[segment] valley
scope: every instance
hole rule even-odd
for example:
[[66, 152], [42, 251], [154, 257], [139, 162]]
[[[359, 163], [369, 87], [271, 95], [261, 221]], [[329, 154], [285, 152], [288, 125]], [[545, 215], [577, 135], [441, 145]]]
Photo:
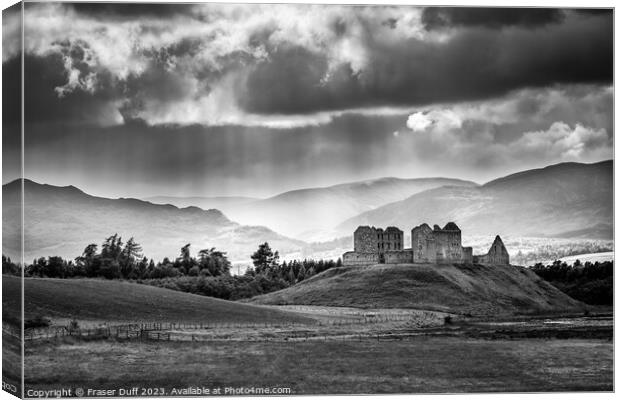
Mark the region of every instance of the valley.
[[[25, 227], [27, 232], [25, 260], [54, 255], [69, 259], [79, 256], [88, 244], [101, 242], [102, 238], [118, 233], [124, 238], [134, 237], [143, 247], [145, 256], [158, 260], [176, 257], [181, 247], [190, 242], [195, 250], [213, 247], [225, 251], [237, 270], [241, 273], [250, 263], [249, 257], [259, 243], [267, 241], [286, 260], [310, 258], [335, 260], [351, 248], [351, 234], [358, 225], [393, 225], [405, 230], [405, 243], [410, 241], [409, 227], [424, 222], [432, 223], [452, 220], [468, 233], [463, 242], [478, 251], [489, 246], [495, 234], [500, 234], [518, 264], [527, 265], [551, 258], [610, 250], [613, 244], [611, 233], [612, 199], [612, 161], [593, 164], [565, 163], [511, 175], [480, 186], [472, 182], [445, 178], [405, 179], [388, 178], [286, 192], [265, 200], [244, 197], [180, 198], [159, 196], [146, 201], [135, 199], [110, 199], [91, 196], [72, 186], [62, 187], [40, 184], [25, 179]], [[19, 249], [19, 185], [16, 181], [3, 186], [3, 254], [15, 259]], [[519, 212], [519, 221], [513, 221], [510, 216]]]
[[[404, 393], [521, 391], [525, 392], [582, 390], [607, 391], [612, 390], [613, 316], [609, 309], [581, 305], [579, 312], [556, 309], [542, 314], [477, 315], [410, 308], [385, 308], [296, 305], [260, 307], [210, 299], [166, 290], [119, 282], [87, 281], [84, 289], [69, 290], [58, 280], [27, 280], [26, 290], [32, 298], [27, 304], [27, 316], [44, 314], [51, 317], [55, 335], [38, 328], [27, 334], [25, 380], [26, 390], [46, 389], [50, 382], [61, 380], [69, 386], [99, 390], [122, 387], [157, 387], [169, 395], [175, 391], [195, 387], [218, 389], [250, 386], [289, 389], [291, 394], [349, 393], [356, 392]], [[132, 290], [115, 290], [114, 293], [127, 293], [133, 304], [131, 309], [115, 306], [112, 314], [107, 307], [88, 307], [87, 293], [104, 293], [116, 284]], [[11, 345], [15, 338], [5, 322], [3, 326], [4, 354], [10, 360], [18, 348]], [[83, 303], [84, 307], [72, 309], [54, 300], [59, 293], [70, 293], [67, 301]], [[76, 320], [80, 327], [70, 331], [62, 330], [69, 320]], [[188, 300], [197, 302], [190, 310], [182, 303]], [[168, 311], [167, 307], [179, 307], [185, 311]], [[2, 289], [11, 293], [10, 281]], [[160, 325], [145, 321], [162, 321]], [[170, 296], [177, 298], [173, 306]], [[113, 335], [105, 336], [106, 329]]]

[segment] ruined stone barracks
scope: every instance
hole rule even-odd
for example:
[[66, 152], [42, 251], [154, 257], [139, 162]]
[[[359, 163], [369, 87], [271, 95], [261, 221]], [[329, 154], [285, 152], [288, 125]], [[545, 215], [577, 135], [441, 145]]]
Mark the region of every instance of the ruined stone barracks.
[[432, 229], [425, 223], [412, 229], [411, 234], [411, 248], [403, 248], [404, 238], [403, 231], [395, 227], [389, 227], [385, 229], [366, 226], [359, 226], [354, 233], [354, 251], [343, 253], [343, 265], [348, 266], [360, 266], [378, 264], [425, 263], [449, 264], [509, 265], [509, 255], [500, 237], [497, 235], [487, 254], [481, 255], [473, 255], [472, 247], [463, 247], [461, 240], [461, 229], [453, 222], [448, 222], [443, 229], [436, 225]]

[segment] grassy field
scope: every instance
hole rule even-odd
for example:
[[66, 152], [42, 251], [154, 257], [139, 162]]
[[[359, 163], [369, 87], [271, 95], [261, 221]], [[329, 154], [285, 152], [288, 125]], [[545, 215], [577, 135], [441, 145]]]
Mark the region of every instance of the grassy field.
[[[340, 299], [375, 302], [375, 308], [343, 308], [320, 306], [260, 306], [237, 303], [126, 282], [98, 280], [25, 279], [26, 318], [42, 315], [59, 324], [71, 317], [83, 322], [217, 322], [232, 323], [218, 328], [172, 328], [172, 341], [150, 341], [64, 337], [26, 341], [25, 374], [26, 389], [50, 389], [59, 387], [111, 389], [138, 387], [164, 387], [170, 396], [172, 388], [203, 387], [289, 387], [296, 394], [542, 391], [613, 390], [613, 343], [611, 339], [611, 316], [604, 320], [594, 317], [569, 318], [551, 326], [545, 318], [493, 323], [498, 320], [497, 311], [538, 309], [545, 300], [548, 308], [579, 305], [520, 269], [479, 270], [473, 267], [436, 266], [418, 269], [407, 266], [393, 266], [388, 272], [384, 268], [330, 271], [296, 287], [297, 293], [318, 301], [323, 297], [329, 302]], [[3, 280], [3, 304], [5, 311], [17, 310], [19, 279], [5, 276]], [[14, 373], [9, 366], [19, 362], [19, 345], [8, 343], [3, 349], [3, 375], [10, 378]], [[425, 311], [441, 305], [452, 310], [487, 312], [488, 320], [460, 315], [447, 324], [444, 313]], [[412, 299], [407, 305], [417, 304], [425, 307], [393, 308], [408, 296]], [[235, 323], [248, 324], [254, 322], [259, 324], [242, 331]], [[496, 296], [494, 309], [491, 296]]]
[[[63, 321], [70, 318], [74, 318], [81, 322], [85, 321], [104, 322], [174, 322], [178, 321], [189, 322], [264, 323], [312, 322], [312, 320], [297, 314], [254, 305], [244, 304], [127, 282], [90, 279], [48, 279], [33, 278], [24, 280], [25, 290], [25, 319], [41, 316], [54, 320]], [[4, 318], [19, 318], [19, 278], [4, 275], [3, 280], [3, 309], [6, 310]]]
[[382, 265], [366, 267], [346, 267], [331, 269], [289, 288], [253, 298], [253, 303], [278, 305], [295, 304], [326, 306], [389, 308], [411, 308], [480, 315], [493, 315], [505, 313], [529, 313], [553, 311], [584, 310], [587, 306], [567, 296], [526, 268], [509, 266], [402, 264], [398, 265]]
[[58, 386], [90, 388], [164, 387], [169, 395], [171, 389], [190, 386], [223, 387], [290, 387], [295, 394], [346, 393], [396, 393], [528, 391], [609, 391], [613, 389], [613, 343], [606, 340], [558, 339], [485, 340], [448, 337], [420, 337], [412, 340], [383, 342], [368, 340], [357, 342], [328, 342], [268, 343], [235, 342], [205, 343], [145, 342], [125, 343], [113, 341], [69, 342], [54, 344], [38, 343], [26, 347], [25, 389], [41, 389]]
[[2, 381], [16, 388], [17, 394], [21, 395], [21, 374], [22, 364], [20, 339], [14, 336], [3, 333], [2, 338]]

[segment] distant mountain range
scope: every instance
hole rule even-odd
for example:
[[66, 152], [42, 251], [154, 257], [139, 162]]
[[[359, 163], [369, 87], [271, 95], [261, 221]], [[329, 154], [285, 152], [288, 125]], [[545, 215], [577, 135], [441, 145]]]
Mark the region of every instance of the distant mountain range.
[[[304, 243], [280, 235], [265, 227], [244, 226], [230, 220], [216, 209], [204, 210], [197, 207], [178, 208], [171, 205], [158, 205], [135, 199], [111, 199], [92, 196], [72, 186], [62, 187], [48, 185], [24, 180], [25, 257], [29, 263], [34, 257], [58, 255], [71, 259], [81, 254], [85, 246], [91, 243], [101, 244], [105, 237], [118, 233], [126, 240], [132, 236], [143, 246], [144, 254], [157, 260], [167, 257], [178, 257], [180, 248], [190, 242], [195, 255], [202, 248], [216, 247], [227, 252], [232, 261], [248, 261], [260, 242], [267, 241], [282, 251], [297, 251]], [[19, 251], [20, 208], [19, 204], [20, 184], [18, 180], [3, 186], [3, 253], [15, 258]]]
[[507, 176], [476, 187], [442, 187], [416, 194], [400, 201], [387, 204], [344, 221], [337, 228], [341, 235], [350, 234], [358, 225], [397, 226], [406, 231], [423, 222], [443, 224], [448, 221], [455, 221], [467, 235], [495, 235], [573, 237], [611, 239], [613, 235], [613, 161], [606, 161], [593, 164], [565, 163], [540, 169], [530, 170]]
[[[489, 236], [493, 235], [607, 239], [613, 238], [613, 161], [591, 164], [565, 163], [506, 176], [480, 186], [472, 182], [445, 178], [411, 179], [385, 178], [326, 187], [291, 191], [267, 199], [237, 198], [196, 198], [197, 205], [219, 204], [223, 210], [158, 204], [136, 199], [113, 199], [91, 196], [72, 186], [58, 187], [25, 180], [25, 253], [28, 263], [35, 257], [55, 255], [71, 258], [78, 256], [89, 243], [101, 243], [106, 237], [118, 232], [125, 240], [132, 236], [143, 246], [144, 254], [151, 258], [176, 257], [184, 244], [191, 243], [195, 255], [201, 248], [214, 247], [227, 252], [233, 261], [248, 263], [258, 244], [267, 241], [282, 254], [297, 257], [332, 256], [350, 248], [344, 237], [350, 237], [357, 225], [397, 226], [407, 232], [414, 226], [423, 222], [442, 224], [452, 220], [462, 228], [465, 237], [474, 235]], [[20, 181], [3, 184], [3, 253], [16, 258], [20, 244]], [[184, 205], [194, 200], [168, 197], [151, 200]], [[318, 239], [332, 242], [308, 245]]]
[[[194, 205], [206, 204], [211, 205], [219, 204], [218, 208], [233, 220], [243, 224], [266, 226], [280, 233], [307, 241], [334, 239], [333, 230], [340, 222], [359, 214], [427, 190], [448, 185], [466, 187], [476, 186], [474, 182], [444, 178], [401, 179], [395, 178], [382, 178], [373, 180], [341, 184], [333, 186], [289, 191], [266, 199], [228, 198], [197, 198]], [[179, 206], [192, 204], [192, 200], [188, 198], [159, 197], [146, 200], [158, 202], [166, 202]]]
[[197, 196], [193, 197], [156, 196], [143, 198], [143, 200], [156, 204], [168, 204], [176, 206], [180, 208], [195, 206], [206, 210], [211, 209], [226, 210], [232, 207], [260, 200], [257, 198], [234, 196], [201, 197]]

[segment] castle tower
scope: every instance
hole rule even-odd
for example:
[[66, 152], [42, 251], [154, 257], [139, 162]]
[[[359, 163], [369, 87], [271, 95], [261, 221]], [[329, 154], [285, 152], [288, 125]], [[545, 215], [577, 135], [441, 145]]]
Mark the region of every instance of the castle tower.
[[434, 263], [436, 259], [435, 240], [434, 231], [425, 223], [412, 229], [411, 233], [413, 257], [413, 263]]
[[384, 251], [403, 250], [404, 238], [403, 231], [395, 227], [391, 226], [386, 228], [383, 232], [383, 245], [384, 243], [383, 249]]
[[435, 245], [436, 255], [436, 262], [441, 263], [448, 263], [461, 262], [463, 258], [463, 252], [461, 240], [461, 230], [454, 222], [450, 222], [445, 225], [443, 229], [439, 229], [435, 228], [433, 232], [436, 241]]
[[359, 226], [354, 233], [354, 251], [360, 253], [377, 253], [379, 250], [379, 245], [381, 234], [381, 232], [377, 232], [377, 228], [366, 226]]

